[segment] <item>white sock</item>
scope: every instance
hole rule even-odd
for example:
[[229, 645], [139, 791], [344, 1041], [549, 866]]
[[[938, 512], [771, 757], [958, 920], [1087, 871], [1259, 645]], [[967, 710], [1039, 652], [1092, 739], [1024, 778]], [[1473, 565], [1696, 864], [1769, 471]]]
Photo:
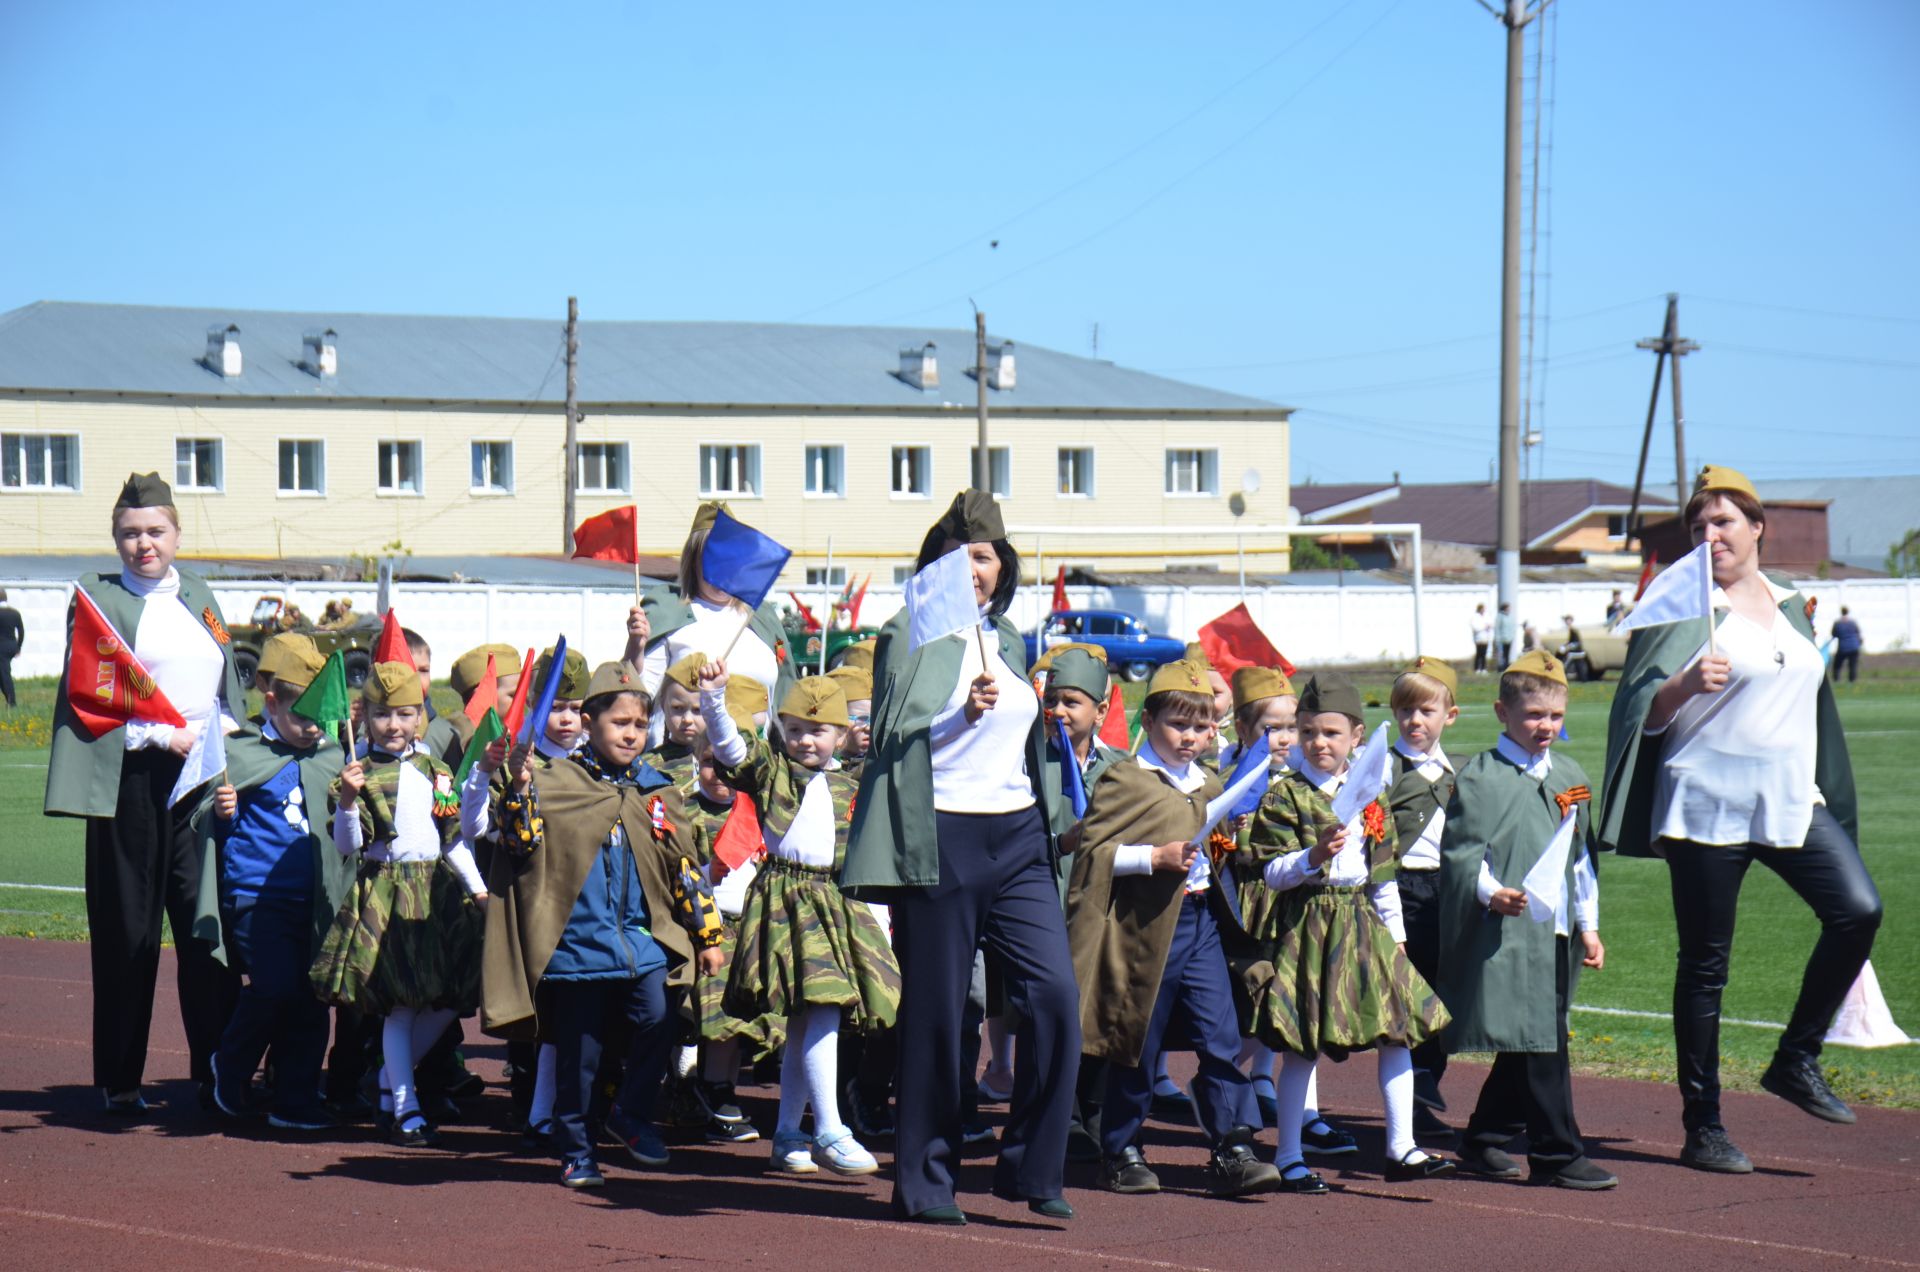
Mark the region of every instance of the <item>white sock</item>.
[[1382, 1044], [1378, 1049], [1378, 1078], [1385, 1109], [1387, 1156], [1390, 1161], [1421, 1161], [1427, 1156], [1416, 1148], [1412, 1128], [1414, 1097], [1413, 1068], [1409, 1049], [1401, 1045]]
[[838, 1035], [842, 1012], [838, 1006], [815, 1005], [808, 1007], [802, 1020], [804, 1031], [803, 1065], [808, 1097], [812, 1105], [816, 1138], [832, 1138], [846, 1129], [839, 1113], [837, 1085]]
[[384, 1021], [382, 1033], [382, 1047], [385, 1071], [392, 1098], [396, 1122], [402, 1124], [418, 1113], [418, 1098], [413, 1086], [413, 1027], [416, 1014], [412, 1008], [396, 1007]]
[[675, 1052], [671, 1072], [673, 1077], [684, 1080], [693, 1074], [699, 1059], [699, 1051], [697, 1045], [681, 1045]]
[[539, 1047], [536, 1065], [534, 1086], [530, 1103], [528, 1117], [529, 1125], [536, 1128], [553, 1119], [557, 1087], [556, 1073], [557, 1067], [557, 1048], [552, 1044], [544, 1044]]
[[1276, 1097], [1278, 1108], [1277, 1145], [1274, 1162], [1282, 1168], [1302, 1160], [1301, 1136], [1304, 1120], [1302, 1113], [1314, 1070], [1314, 1062], [1309, 1058], [1290, 1052], [1281, 1052]]
[[1305, 1081], [1301, 1125], [1306, 1128], [1321, 1119], [1317, 1096], [1317, 1059], [1309, 1068]]

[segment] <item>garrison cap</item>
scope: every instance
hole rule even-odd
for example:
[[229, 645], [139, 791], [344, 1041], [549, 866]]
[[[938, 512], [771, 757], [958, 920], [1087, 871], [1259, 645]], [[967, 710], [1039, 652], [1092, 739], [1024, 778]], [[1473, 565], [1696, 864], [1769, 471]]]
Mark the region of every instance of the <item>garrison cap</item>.
[[1207, 673], [1210, 668], [1185, 658], [1162, 665], [1156, 670], [1149, 683], [1147, 696], [1168, 692], [1183, 692], [1200, 694], [1211, 697], [1213, 692]]
[[1057, 646], [1049, 652], [1050, 664], [1047, 668], [1046, 688], [1070, 688], [1085, 693], [1098, 704], [1105, 704], [1109, 698], [1110, 676], [1104, 657], [1097, 657], [1081, 645]]
[[1402, 674], [1418, 674], [1432, 679], [1443, 685], [1452, 699], [1458, 700], [1458, 677], [1454, 668], [1444, 660], [1421, 654], [1415, 658]]
[[1298, 709], [1301, 717], [1329, 713], [1344, 714], [1357, 723], [1364, 722], [1364, 704], [1358, 690], [1346, 676], [1337, 672], [1321, 672], [1309, 677], [1302, 690]]
[[1509, 675], [1522, 674], [1530, 675], [1553, 682], [1563, 687], [1569, 685], [1564, 662], [1546, 650], [1536, 649], [1524, 653], [1509, 663], [1502, 673], [1502, 679]]
[[842, 655], [840, 666], [862, 668], [871, 673], [874, 665], [874, 656], [878, 638], [871, 637], [846, 647]]
[[299, 667], [308, 656], [319, 659], [317, 647], [309, 635], [283, 631], [270, 637], [263, 644], [256, 666], [257, 674], [280, 678], [283, 667]]
[[779, 712], [782, 716], [799, 718], [808, 722], [849, 727], [851, 722], [847, 707], [847, 700], [841, 685], [830, 676], [816, 676], [801, 678], [788, 691], [780, 703]]
[[703, 652], [695, 651], [685, 655], [669, 667], [665, 673], [665, 679], [679, 685], [688, 690], [697, 692], [699, 688], [698, 673], [706, 666], [708, 659]]
[[969, 488], [957, 494], [944, 514], [929, 530], [923, 540], [921, 556], [947, 541], [962, 543], [983, 543], [1006, 540], [1004, 523], [998, 504], [989, 493]]
[[412, 665], [395, 662], [380, 662], [373, 665], [361, 690], [367, 703], [392, 707], [421, 706], [424, 701], [417, 670]]
[[710, 501], [699, 505], [690, 528], [690, 534], [711, 529], [716, 523], [719, 512], [726, 510], [724, 502]]
[[[284, 683], [297, 688], [309, 687], [327, 662], [310, 638], [291, 633], [284, 633], [274, 638], [285, 642], [275, 653], [275, 669], [271, 672], [276, 683]], [[263, 649], [262, 663], [264, 669], [267, 653]]]
[[589, 678], [582, 695], [583, 700], [589, 702], [604, 696], [626, 693], [632, 693], [647, 697], [642, 678], [626, 663], [619, 660], [602, 664], [594, 670]]
[[868, 669], [843, 663], [827, 673], [828, 677], [839, 684], [849, 704], [859, 701], [870, 701], [873, 695], [873, 685], [871, 673]]
[[728, 713], [743, 734], [754, 733], [759, 727], [754, 716], [765, 714], [770, 696], [767, 687], [754, 678], [730, 673], [725, 690], [725, 700]]
[[147, 508], [173, 506], [174, 496], [171, 486], [155, 472], [145, 474], [131, 473], [124, 483], [114, 506], [115, 511], [124, 508]]
[[[584, 699], [590, 679], [589, 669], [583, 654], [569, 647], [563, 661], [556, 699], [577, 701]], [[533, 685], [543, 686], [551, 666], [553, 651], [551, 647], [541, 653], [535, 664], [533, 674]]]
[[510, 645], [495, 643], [477, 647], [464, 653], [454, 661], [449, 673], [449, 684], [463, 698], [469, 697], [478, 687], [485, 672], [489, 655], [493, 656], [496, 676], [512, 675], [523, 671], [522, 654]]
[[1278, 697], [1295, 695], [1295, 688], [1285, 673], [1275, 668], [1248, 666], [1236, 669], [1231, 678], [1234, 707], [1236, 711], [1254, 703]]
[[1066, 642], [1051, 646], [1042, 652], [1029, 669], [1034, 676], [1038, 676], [1050, 670], [1056, 658], [1065, 652], [1071, 650], [1081, 651], [1105, 663], [1107, 658], [1106, 651], [1099, 646], [1081, 642]]
[[1735, 492], [1743, 494], [1757, 503], [1761, 502], [1757, 491], [1750, 480], [1742, 473], [1732, 468], [1708, 464], [1702, 467], [1694, 483], [1693, 494], [1707, 492]]
[[1201, 643], [1196, 641], [1187, 643], [1184, 659], [1194, 663], [1207, 670], [1213, 670], [1212, 662]]

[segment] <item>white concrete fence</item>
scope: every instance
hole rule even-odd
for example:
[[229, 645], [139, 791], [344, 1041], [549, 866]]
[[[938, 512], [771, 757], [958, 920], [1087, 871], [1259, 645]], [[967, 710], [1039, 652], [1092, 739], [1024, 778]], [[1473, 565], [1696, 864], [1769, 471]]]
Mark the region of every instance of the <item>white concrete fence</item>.
[[[594, 663], [619, 656], [632, 593], [619, 589], [404, 583], [395, 587], [394, 602], [405, 624], [424, 635], [434, 651], [434, 673], [443, 679], [455, 655], [482, 642], [499, 641], [521, 648], [546, 646], [561, 632]], [[1409, 659], [1415, 654], [1412, 589], [1369, 585], [1250, 588], [1245, 599], [1256, 621], [1290, 660], [1301, 666]], [[1920, 579], [1803, 581], [1797, 585], [1818, 602], [1816, 625], [1823, 639], [1845, 604], [1860, 623], [1868, 652], [1908, 650], [1920, 643]], [[1075, 608], [1114, 608], [1138, 615], [1156, 632], [1191, 641], [1201, 626], [1242, 599], [1236, 586], [1068, 588], [1069, 600]], [[14, 664], [15, 676], [58, 675], [64, 647], [64, 620], [72, 584], [0, 580], [26, 626], [25, 648]], [[1460, 662], [1471, 658], [1471, 620], [1476, 604], [1495, 610], [1494, 588], [1430, 582], [1424, 588], [1424, 652]], [[349, 596], [363, 614], [376, 604], [371, 584], [218, 582], [213, 589], [229, 624], [246, 623], [260, 595], [279, 595], [316, 618], [330, 599]], [[1604, 583], [1523, 584], [1517, 617], [1550, 638], [1565, 614], [1581, 625], [1600, 626], [1614, 586]], [[1051, 602], [1051, 583], [1023, 587], [1010, 616], [1028, 630]], [[864, 600], [862, 621], [884, 623], [901, 605], [901, 589], [874, 587]], [[818, 614], [831, 593], [802, 591]]]

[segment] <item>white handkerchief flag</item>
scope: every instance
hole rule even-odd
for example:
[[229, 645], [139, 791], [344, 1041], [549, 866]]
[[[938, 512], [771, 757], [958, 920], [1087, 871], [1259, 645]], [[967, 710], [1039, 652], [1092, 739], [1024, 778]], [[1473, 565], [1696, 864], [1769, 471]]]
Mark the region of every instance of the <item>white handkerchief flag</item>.
[[1204, 824], [1200, 830], [1190, 841], [1196, 847], [1205, 848], [1209, 835], [1220, 822], [1229, 815], [1242, 798], [1256, 786], [1266, 781], [1269, 775], [1268, 765], [1260, 764], [1252, 768], [1231, 786], [1207, 804]]
[[1541, 857], [1528, 872], [1521, 887], [1526, 895], [1528, 917], [1535, 922], [1545, 922], [1564, 918], [1567, 904], [1566, 873], [1578, 818], [1578, 804], [1566, 813]]
[[1383, 722], [1377, 728], [1360, 752], [1351, 759], [1345, 782], [1333, 799], [1333, 813], [1338, 822], [1353, 836], [1356, 821], [1367, 806], [1377, 800], [1391, 781], [1392, 751], [1388, 736], [1388, 725]]
[[940, 557], [912, 576], [906, 584], [905, 600], [910, 622], [909, 649], [913, 650], [938, 639], [966, 631], [978, 625], [981, 617], [975, 601], [971, 566], [966, 549], [957, 548]]
[[169, 808], [176, 806], [191, 793], [227, 769], [227, 761], [219, 711], [216, 706], [214, 714], [203, 724], [190, 749], [168, 801]]
[[1711, 564], [1711, 545], [1703, 542], [1654, 578], [1633, 610], [1615, 625], [1614, 634], [1624, 634], [1637, 628], [1701, 618], [1711, 621], [1713, 580]]
[[1868, 1048], [1906, 1045], [1913, 1041], [1894, 1021], [1871, 964], [1867, 962], [1862, 967], [1824, 1039], [1826, 1043]]

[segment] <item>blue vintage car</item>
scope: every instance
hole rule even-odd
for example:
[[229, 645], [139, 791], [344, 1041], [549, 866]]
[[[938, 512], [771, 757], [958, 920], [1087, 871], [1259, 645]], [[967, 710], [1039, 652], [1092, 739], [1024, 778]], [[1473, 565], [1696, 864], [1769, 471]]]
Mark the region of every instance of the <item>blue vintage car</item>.
[[1131, 681], [1146, 681], [1157, 667], [1185, 656], [1185, 642], [1150, 632], [1143, 620], [1122, 611], [1101, 609], [1063, 610], [1051, 614], [1043, 624], [1037, 643], [1033, 632], [1025, 636], [1029, 664], [1038, 656], [1038, 651], [1061, 643], [1076, 642], [1098, 646], [1106, 651], [1109, 668]]

